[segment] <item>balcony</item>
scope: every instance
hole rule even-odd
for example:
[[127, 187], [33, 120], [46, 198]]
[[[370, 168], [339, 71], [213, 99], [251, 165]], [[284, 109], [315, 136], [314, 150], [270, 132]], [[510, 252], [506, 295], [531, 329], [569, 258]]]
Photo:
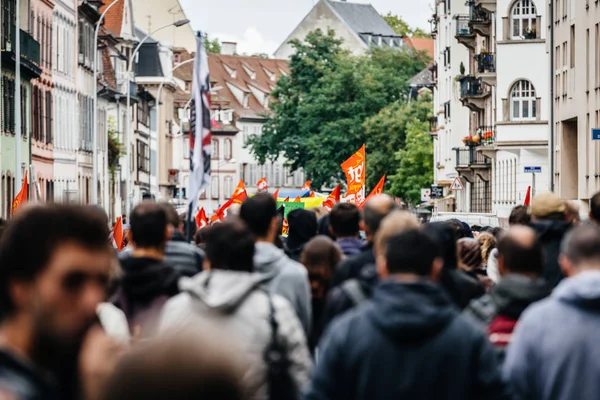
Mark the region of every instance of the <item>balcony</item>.
[[456, 171], [469, 182], [473, 183], [475, 180], [475, 174], [485, 181], [489, 181], [491, 173], [491, 160], [482, 153], [477, 151], [475, 146], [468, 146], [468, 147], [456, 148], [454, 149], [456, 153]]
[[496, 13], [497, 7], [497, 1], [495, 0], [472, 0], [472, 5], [476, 7], [480, 7], [490, 13]]
[[460, 99], [463, 105], [473, 111], [481, 111], [485, 109], [486, 100], [490, 96], [490, 92], [481, 79], [471, 76], [459, 76], [460, 88]]
[[484, 37], [489, 37], [491, 32], [491, 21], [490, 14], [484, 10], [480, 7], [476, 7], [471, 4], [470, 17], [470, 25], [473, 31]]
[[475, 56], [475, 60], [477, 63], [477, 70], [476, 77], [482, 80], [485, 85], [491, 86], [495, 86], [496, 82], [496, 69], [495, 54], [493, 53], [483, 52]]
[[[39, 78], [41, 74], [40, 61], [40, 44], [27, 32], [20, 30], [20, 54], [22, 71], [28, 79], [32, 79]], [[15, 25], [11, 25], [9, 29], [3, 26], [3, 34], [11, 34], [8, 36], [4, 36], [2, 42], [2, 60], [5, 66], [14, 70], [16, 61], [15, 50], [16, 32]]]
[[468, 15], [455, 15], [456, 25], [456, 33], [455, 37], [460, 44], [462, 44], [471, 50], [475, 50], [476, 46], [476, 36], [474, 31], [471, 26], [471, 17]]
[[430, 129], [430, 133], [434, 138], [437, 137], [438, 133], [438, 117], [434, 115], [428, 118]]

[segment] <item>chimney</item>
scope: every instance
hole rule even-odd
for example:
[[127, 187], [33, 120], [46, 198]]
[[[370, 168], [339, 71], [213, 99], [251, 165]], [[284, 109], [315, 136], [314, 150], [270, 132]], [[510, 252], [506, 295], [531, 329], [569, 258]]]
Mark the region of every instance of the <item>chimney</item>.
[[237, 43], [235, 42], [222, 42], [221, 45], [221, 54], [228, 55], [236, 55], [237, 53]]

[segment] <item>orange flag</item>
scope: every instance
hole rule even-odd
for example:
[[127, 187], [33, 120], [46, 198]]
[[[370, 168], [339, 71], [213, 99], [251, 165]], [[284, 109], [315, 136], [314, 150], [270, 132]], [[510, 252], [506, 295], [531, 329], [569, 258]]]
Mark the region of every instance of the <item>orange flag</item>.
[[347, 197], [356, 204], [360, 204], [364, 195], [366, 171], [366, 167], [365, 144], [353, 155], [341, 165], [347, 178], [347, 187], [348, 185]]
[[227, 209], [234, 204], [242, 204], [248, 197], [245, 190], [231, 197], [222, 207], [217, 210], [215, 216], [211, 217], [211, 221], [221, 220], [225, 218]]
[[278, 189], [273, 193], [272, 197], [277, 201], [279, 194], [279, 189]]
[[323, 202], [322, 206], [329, 211], [331, 211], [335, 205], [336, 204], [340, 201], [341, 189], [341, 185], [337, 184], [339, 185], [332, 191], [324, 202]]
[[301, 198], [298, 196], [297, 196], [294, 201], [295, 202], [301, 202]]
[[196, 223], [198, 228], [203, 228], [207, 226], [208, 226], [208, 219], [205, 212], [204, 208], [201, 208], [196, 216]]
[[301, 189], [304, 190], [311, 190], [311, 180], [307, 180], [309, 181], [306, 181], [304, 185], [303, 185]]
[[24, 179], [23, 180], [22, 187], [20, 191], [14, 199], [12, 203], [12, 207], [11, 214], [13, 216], [20, 206], [27, 202], [28, 196], [28, 190], [29, 186], [28, 181], [28, 171], [25, 171]]
[[240, 180], [232, 196], [233, 197], [234, 197], [243, 192], [246, 192], [246, 188], [243, 180]]
[[363, 208], [367, 200], [372, 197], [382, 194], [385, 182], [386, 175], [384, 175], [373, 189], [371, 192], [361, 204], [359, 207], [361, 209]]
[[315, 196], [315, 192], [311, 190], [309, 197], [312, 198], [316, 197]]
[[263, 192], [268, 191], [268, 186], [267, 182], [266, 177], [264, 177], [258, 181], [257, 184], [257, 191], [259, 192]]
[[287, 219], [285, 217], [283, 221], [282, 231], [282, 235], [288, 235], [289, 231], [289, 224]]
[[285, 198], [284, 201], [285, 202], [289, 202], [290, 200], [289, 196]]
[[123, 226], [122, 221], [122, 217], [118, 217], [116, 222], [112, 230], [113, 236], [113, 244], [116, 248], [118, 251], [122, 250], [124, 242]]

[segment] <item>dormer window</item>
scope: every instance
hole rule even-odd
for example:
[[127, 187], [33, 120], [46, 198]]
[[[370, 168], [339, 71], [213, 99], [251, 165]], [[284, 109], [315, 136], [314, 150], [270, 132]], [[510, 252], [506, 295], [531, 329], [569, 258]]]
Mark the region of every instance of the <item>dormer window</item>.
[[265, 96], [264, 104], [264, 108], [268, 109], [269, 107], [269, 96]]
[[234, 69], [225, 64], [223, 64], [223, 66], [227, 72], [230, 76], [231, 78], [236, 79], [237, 77], [237, 71]]
[[245, 64], [242, 64], [242, 66], [247, 74], [252, 80], [256, 79], [256, 72], [250, 68], [250, 67]]
[[263, 69], [265, 73], [269, 78], [271, 81], [275, 81], [276, 80], [276, 76], [275, 73], [274, 73], [267, 69], [268, 68], [263, 67]]
[[288, 76], [288, 73], [284, 70], [281, 68], [279, 68], [279, 70], [282, 76]]
[[249, 108], [249, 95], [248, 93], [244, 93], [243, 102], [243, 107], [245, 108]]

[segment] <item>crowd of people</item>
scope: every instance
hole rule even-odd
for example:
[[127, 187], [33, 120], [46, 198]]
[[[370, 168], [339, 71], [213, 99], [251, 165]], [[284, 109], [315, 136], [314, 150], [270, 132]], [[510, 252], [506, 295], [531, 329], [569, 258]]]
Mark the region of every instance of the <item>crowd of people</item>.
[[[131, 211], [126, 229], [127, 247], [118, 253], [110, 242], [107, 216], [95, 207], [53, 204], [34, 204], [23, 207], [0, 231], [0, 399], [220, 399], [307, 399], [589, 399], [597, 397], [600, 350], [594, 338], [600, 322], [600, 193], [591, 199], [589, 220], [581, 221], [578, 208], [550, 193], [541, 193], [528, 205], [514, 208], [507, 229], [469, 225], [457, 220], [423, 224], [386, 194], [370, 198], [362, 210], [351, 204], [339, 203], [330, 211], [297, 209], [287, 215], [289, 235], [281, 237], [282, 215], [270, 194], [253, 195], [221, 221], [196, 232], [186, 232], [184, 220], [169, 203], [142, 202]], [[184, 237], [194, 233], [195, 242], [190, 244]]]

